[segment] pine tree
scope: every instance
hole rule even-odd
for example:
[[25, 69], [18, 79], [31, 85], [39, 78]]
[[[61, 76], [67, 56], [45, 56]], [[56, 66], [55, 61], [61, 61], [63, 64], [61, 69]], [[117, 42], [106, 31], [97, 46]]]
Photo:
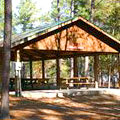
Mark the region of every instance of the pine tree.
[[4, 1], [5, 3], [5, 13], [4, 11], [5, 16], [4, 29], [4, 35], [3, 50], [3, 63], [2, 78], [2, 94], [1, 98], [2, 96], [1, 103], [1, 118], [4, 119], [8, 119], [10, 118], [9, 111], [9, 82], [10, 76], [9, 78], [10, 73], [9, 75], [10, 71], [10, 55], [11, 57], [10, 53], [11, 49], [10, 51], [11, 47], [11, 41], [12, 25], [12, 5], [11, 0], [6, 0]]
[[37, 23], [39, 19], [39, 15], [38, 17], [37, 12], [39, 12], [41, 11], [37, 9], [35, 5], [36, 4], [31, 1], [33, 0], [21, 0], [19, 6], [17, 7], [18, 11], [19, 12], [15, 14], [15, 19], [16, 21], [15, 26], [16, 24], [15, 28], [19, 28], [20, 29], [17, 29], [19, 32], [21, 27], [22, 31], [20, 32], [26, 32], [26, 31], [31, 29], [34, 28], [34, 24], [36, 21]]

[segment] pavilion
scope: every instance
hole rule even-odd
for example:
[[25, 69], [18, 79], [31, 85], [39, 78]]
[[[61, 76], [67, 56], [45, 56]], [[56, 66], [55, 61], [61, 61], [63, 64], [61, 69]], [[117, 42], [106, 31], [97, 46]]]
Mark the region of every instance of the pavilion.
[[[120, 41], [117, 40], [106, 33], [102, 30], [86, 20], [81, 17], [77, 17], [79, 18], [71, 19], [69, 20], [64, 22], [60, 22], [56, 24], [51, 25], [41, 29], [39, 27], [30, 31], [31, 32], [24, 33], [20, 35], [14, 37], [12, 41], [11, 52], [11, 61], [21, 62], [22, 61], [30, 61], [31, 71], [30, 69], [31, 73], [30, 77], [32, 80], [32, 61], [35, 61], [42, 60], [42, 79], [45, 79], [44, 62], [46, 60], [52, 59], [56, 59], [57, 66], [56, 77], [57, 84], [59, 87], [60, 81], [60, 70], [59, 59], [64, 58], [73, 58], [74, 74], [74, 76], [78, 76], [77, 61], [77, 57], [82, 56], [94, 56], [94, 77], [95, 81], [98, 81], [98, 67], [99, 55], [104, 54], [118, 54], [119, 60], [120, 62]], [[1, 59], [0, 61], [0, 69], [1, 67]], [[0, 70], [0, 75], [1, 73], [1, 68]], [[2, 45], [1, 48], [2, 50]], [[120, 75], [120, 70], [119, 73]]]

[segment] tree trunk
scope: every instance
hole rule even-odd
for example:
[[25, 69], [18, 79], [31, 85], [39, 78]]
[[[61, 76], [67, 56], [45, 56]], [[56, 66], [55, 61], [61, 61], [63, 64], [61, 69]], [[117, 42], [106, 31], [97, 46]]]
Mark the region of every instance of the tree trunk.
[[85, 58], [85, 76], [88, 76], [89, 74], [89, 57], [87, 55]]
[[118, 78], [119, 90], [120, 88], [120, 53], [118, 53]]
[[74, 64], [73, 58], [70, 58], [70, 77], [72, 78], [74, 76], [73, 65], [74, 67], [73, 63]]
[[58, 57], [56, 60], [56, 78], [58, 89], [60, 86], [60, 59]]
[[57, 22], [61, 21], [60, 20], [60, 9], [59, 4], [59, 0], [57, 0], [57, 11], [58, 13], [57, 18]]
[[99, 71], [99, 76], [100, 74], [99, 81], [99, 86], [102, 87], [102, 73], [103, 72]]
[[28, 59], [30, 60], [29, 65], [30, 63], [30, 76], [31, 86], [33, 89], [33, 82], [32, 84], [33, 74], [33, 68], [32, 59]]
[[45, 80], [45, 60], [43, 58], [42, 63], [42, 79]]
[[6, 0], [4, 1], [5, 3], [5, 13], [4, 11], [5, 16], [4, 29], [4, 35], [3, 50], [3, 63], [2, 78], [2, 94], [1, 98], [2, 96], [1, 101], [1, 118], [4, 119], [8, 119], [10, 118], [9, 111], [9, 83], [10, 75], [9, 77], [10, 73], [9, 75], [10, 71], [10, 58], [11, 54], [10, 56], [11, 51], [10, 53], [11, 49], [11, 41], [12, 25], [12, 4], [11, 0]]
[[78, 62], [77, 64], [78, 61], [76, 55], [73, 59], [73, 67], [74, 73], [74, 77], [78, 77]]
[[108, 88], [112, 87], [111, 86], [111, 65], [110, 68], [108, 70]]
[[100, 56], [96, 55], [94, 57], [94, 74], [95, 84], [95, 88], [98, 88], [98, 84], [99, 80], [98, 82], [99, 70], [99, 57]]
[[94, 17], [93, 12], [94, 14], [95, 4], [95, 0], [91, 0], [91, 4], [90, 15], [90, 20], [92, 23], [94, 18], [92, 17]]
[[70, 13], [70, 17], [74, 17], [74, 0], [71, 0]]

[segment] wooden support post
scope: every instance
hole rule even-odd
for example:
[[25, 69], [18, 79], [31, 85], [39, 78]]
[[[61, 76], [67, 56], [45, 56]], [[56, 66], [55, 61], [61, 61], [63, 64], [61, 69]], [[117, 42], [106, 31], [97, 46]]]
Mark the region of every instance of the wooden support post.
[[29, 63], [30, 65], [30, 74], [31, 86], [33, 89], [33, 82], [32, 84], [33, 74], [33, 70], [32, 65], [32, 61], [31, 58]]
[[73, 67], [74, 69], [73, 65], [74, 67], [74, 62], [73, 58], [70, 58], [70, 64], [71, 64], [70, 68], [71, 66], [70, 71], [70, 77], [72, 78], [74, 76], [74, 72]]
[[74, 77], [78, 77], [78, 62], [77, 64], [78, 60], [77, 62], [77, 57], [74, 57], [73, 60], [73, 67], [74, 73]]
[[56, 76], [57, 86], [60, 87], [60, 59], [57, 58], [56, 61]]
[[[0, 59], [0, 91], [1, 89], [2, 77], [2, 61], [4, 60]], [[1, 58], [3, 58], [2, 55], [2, 51], [0, 50], [1, 53], [0, 54]]]
[[20, 56], [20, 50], [17, 50], [16, 53], [16, 70], [15, 83], [16, 83], [15, 88], [15, 93], [17, 97], [20, 97], [22, 95], [21, 90], [21, 69]]
[[94, 76], [95, 84], [95, 88], [98, 88], [98, 81], [99, 69], [99, 57], [100, 56], [96, 55], [94, 57]]
[[45, 77], [45, 60], [43, 58], [42, 63], [42, 78], [44, 81]]
[[118, 53], [118, 67], [119, 79], [118, 77], [119, 88], [120, 90], [120, 53]]
[[30, 58], [30, 79], [34, 78], [33, 77], [32, 72], [32, 60]]

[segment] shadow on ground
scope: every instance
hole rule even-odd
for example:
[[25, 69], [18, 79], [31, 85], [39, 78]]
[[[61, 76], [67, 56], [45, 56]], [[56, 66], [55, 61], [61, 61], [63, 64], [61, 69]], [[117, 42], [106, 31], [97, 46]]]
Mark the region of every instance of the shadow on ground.
[[35, 100], [33, 99], [22, 98], [10, 97], [10, 113], [13, 119], [18, 120], [109, 120], [120, 120], [120, 99], [114, 96], [110, 95], [96, 95], [90, 96], [92, 95], [81, 95], [83, 96], [79, 96], [60, 98], [43, 98]]

